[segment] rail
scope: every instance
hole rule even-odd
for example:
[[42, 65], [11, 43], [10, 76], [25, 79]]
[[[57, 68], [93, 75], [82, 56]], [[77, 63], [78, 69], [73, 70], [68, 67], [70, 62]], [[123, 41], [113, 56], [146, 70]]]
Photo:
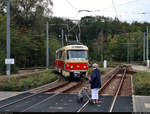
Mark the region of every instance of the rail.
[[[113, 73], [110, 74], [112, 75], [110, 79], [105, 82], [99, 91], [99, 94], [101, 94], [104, 90], [115, 77], [120, 71], [122, 68], [122, 66], [118, 66], [116, 69], [116, 71], [115, 69]], [[115, 103], [117, 97], [123, 83], [124, 77], [125, 79], [125, 74], [127, 70], [127, 67], [124, 71], [123, 76], [120, 82], [121, 82], [119, 85], [119, 86], [116, 93], [113, 101], [110, 109], [109, 112], [111, 112]], [[78, 110], [77, 111], [77, 112], [81, 112], [84, 111], [84, 110], [88, 105], [90, 102], [90, 100], [89, 100], [85, 103], [84, 103], [82, 107]]]
[[[37, 95], [45, 92], [50, 91], [50, 89], [46, 89], [46, 90], [41, 91], [33, 94], [20, 99], [9, 103], [2, 106], [0, 106], [0, 110], [1, 109], [8, 106], [19, 102], [29, 98]], [[63, 86], [69, 83], [67, 82], [64, 83], [60, 85], [56, 86], [56, 88], [60, 88], [58, 87]], [[54, 89], [53, 87], [52, 89]], [[27, 93], [27, 92], [26, 91], [26, 93]]]
[[74, 85], [73, 86], [59, 92], [58, 92], [51, 96], [43, 100], [42, 101], [35, 104], [27, 108], [20, 112], [24, 112], [42, 103], [47, 101], [47, 100], [51, 99], [55, 97], [61, 93], [63, 93], [68, 90], [72, 89], [72, 88], [77, 86], [81, 84], [79, 83], [78, 83]]
[[109, 112], [112, 112], [113, 109], [117, 98], [123, 84], [123, 80], [124, 81], [127, 69], [125, 68], [122, 78], [116, 93], [115, 92], [115, 97], [114, 98], [111, 106]]

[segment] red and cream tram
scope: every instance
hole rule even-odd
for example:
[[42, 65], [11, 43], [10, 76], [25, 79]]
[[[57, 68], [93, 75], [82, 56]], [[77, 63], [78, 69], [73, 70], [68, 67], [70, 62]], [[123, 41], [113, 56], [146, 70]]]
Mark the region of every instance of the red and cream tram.
[[55, 62], [57, 71], [63, 75], [63, 76], [67, 77], [76, 78], [85, 77], [87, 75], [88, 69], [88, 47], [84, 45], [69, 45], [65, 46], [57, 50], [56, 51], [56, 60]]

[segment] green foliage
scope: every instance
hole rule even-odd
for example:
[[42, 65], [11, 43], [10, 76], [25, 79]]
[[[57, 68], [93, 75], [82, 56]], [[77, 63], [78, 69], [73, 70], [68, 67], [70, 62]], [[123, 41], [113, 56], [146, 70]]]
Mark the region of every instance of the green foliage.
[[51, 60], [50, 64], [51, 66], [55, 66], [55, 58], [56, 50], [60, 48], [61, 48], [61, 44], [57, 37], [56, 37], [52, 35], [49, 42], [51, 43], [49, 43], [50, 51], [50, 62]]
[[[129, 61], [142, 61], [143, 57], [142, 59], [143, 55], [142, 57], [143, 51], [143, 33], [140, 31], [136, 31], [138, 32], [134, 32], [125, 34], [114, 35], [114, 36], [112, 39], [109, 35], [109, 38], [108, 36], [109, 42], [107, 45], [106, 51], [105, 51], [106, 53], [105, 54], [108, 61], [110, 57], [111, 59], [112, 57], [113, 61], [127, 61], [128, 53], [129, 51]], [[129, 46], [128, 44], [129, 42]]]
[[[101, 76], [107, 74], [109, 71], [109, 69], [105, 69], [100, 67], [99, 69], [101, 74]], [[89, 68], [88, 72], [88, 76], [91, 76], [93, 69], [94, 68]]]
[[22, 91], [27, 90], [32, 88], [37, 87], [41, 85], [49, 83], [57, 79], [57, 77], [54, 73], [53, 74], [51, 70], [47, 70], [49, 71], [45, 71], [45, 72], [35, 76], [29, 76], [25, 78], [18, 79], [14, 78], [12, 78], [10, 82], [1, 82], [0, 85], [0, 91]]
[[[47, 15], [45, 16], [50, 16], [50, 14], [52, 14], [51, 6], [53, 6], [53, 4], [52, 0], [22, 0], [24, 1], [20, 0], [10, 0], [10, 6], [11, 12], [10, 12], [16, 22], [19, 26], [26, 27], [28, 28], [32, 26], [31, 25], [35, 27], [35, 23], [36, 25], [37, 21], [40, 21], [41, 20], [41, 16]], [[6, 2], [8, 1], [4, 0], [1, 0], [0, 2], [1, 10], [0, 10], [3, 14], [5, 12], [6, 6], [7, 5]]]
[[[61, 47], [61, 31], [63, 27], [65, 35], [69, 35], [68, 40], [75, 40], [76, 36], [79, 32], [78, 24], [74, 23], [72, 20], [55, 17], [49, 17], [52, 12], [50, 7], [47, 5], [53, 6], [52, 0], [11, 0], [11, 20], [10, 18], [11, 25], [10, 29], [11, 47], [11, 58], [15, 58], [15, 65], [12, 65], [12, 72], [16, 73], [18, 69], [23, 67], [23, 68], [39, 66], [45, 66], [46, 56], [46, 22], [49, 21], [49, 34], [50, 64], [53, 68], [55, 64], [55, 50]], [[143, 31], [145, 31], [145, 26], [149, 26], [149, 23], [142, 23], [134, 22], [131, 24], [124, 22], [119, 21], [117, 18], [114, 19], [102, 16], [97, 16], [95, 17], [91, 16], [87, 16], [80, 19], [81, 35], [81, 42], [89, 47], [89, 57], [96, 61], [101, 61], [100, 65], [103, 66], [103, 60], [107, 60], [110, 63], [117, 61], [122, 62], [127, 60], [128, 53], [127, 46], [128, 41], [134, 45], [130, 45], [129, 54], [130, 52], [129, 61], [142, 61], [143, 45]], [[6, 66], [4, 62], [6, 55], [6, 11], [5, 13], [6, 5], [6, 0], [1, 0], [0, 3], [1, 8], [0, 13], [0, 65], [1, 65], [0, 69], [0, 73], [5, 73]]]
[[5, 66], [6, 68], [5, 63], [5, 56], [6, 50], [5, 46], [6, 42], [6, 17], [4, 16], [0, 16], [0, 26], [1, 24], [0, 29], [0, 72], [4, 72], [5, 70]]
[[105, 52], [107, 52], [107, 55], [111, 55], [109, 57], [113, 56], [113, 60], [115, 61], [117, 60], [121, 61], [119, 60], [124, 61], [127, 59], [125, 58], [127, 55], [127, 50], [126, 49], [127, 47], [125, 43], [127, 42], [127, 36], [123, 34], [124, 35], [114, 35], [114, 38], [111, 38], [107, 49], [109, 50]]
[[141, 63], [146, 66], [146, 60]]
[[[104, 65], [104, 61], [100, 61], [92, 60], [90, 61], [89, 61], [92, 66], [93, 63], [97, 63], [99, 67], [102, 67], [103, 69]], [[113, 61], [114, 62], [107, 61], [107, 67], [115, 67], [121, 63], [117, 62]]]
[[[87, 43], [90, 51], [89, 54], [89, 55], [91, 58], [99, 61], [99, 60], [103, 61], [104, 59], [114, 61], [127, 61], [128, 53], [129, 51], [129, 61], [142, 61], [143, 43], [143, 31], [146, 31], [146, 26], [149, 26], [150, 24], [148, 23], [142, 23], [134, 22], [131, 24], [130, 24], [126, 22], [122, 22], [117, 19], [115, 19], [99, 16], [94, 17], [88, 16], [81, 18], [81, 25], [83, 25], [82, 29], [82, 33], [81, 35]], [[102, 32], [104, 38], [103, 39], [103, 44], [100, 44], [99, 35], [100, 32]], [[129, 44], [129, 50], [127, 50], [128, 46], [128, 42]]]
[[149, 78], [150, 73], [148, 72], [142, 72], [134, 74], [133, 79], [134, 93], [136, 95], [150, 95], [150, 76]]

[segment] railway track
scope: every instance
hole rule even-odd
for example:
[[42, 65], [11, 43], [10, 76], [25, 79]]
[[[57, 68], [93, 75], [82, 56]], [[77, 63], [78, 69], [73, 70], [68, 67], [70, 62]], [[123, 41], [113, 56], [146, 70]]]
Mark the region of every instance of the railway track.
[[16, 103], [20, 102], [24, 100], [35, 96], [42, 93], [49, 91], [51, 91], [51, 89], [58, 88], [63, 86], [69, 83], [67, 82], [66, 82], [62, 84], [53, 88], [44, 90], [33, 94], [25, 97], [17, 100], [9, 103], [2, 106], [0, 106], [0, 110], [1, 109], [10, 105], [12, 105]]
[[[19, 110], [19, 112], [27, 112], [36, 109], [36, 107], [41, 106], [41, 105], [47, 103], [45, 102], [49, 102], [53, 101], [53, 99], [57, 98], [58, 95], [62, 95], [62, 93], [72, 93], [75, 89], [79, 90], [76, 88], [82, 88], [80, 87], [86, 84], [82, 82], [84, 82], [88, 81], [84, 79], [79, 82], [70, 82], [62, 80], [60, 80], [64, 83], [56, 83], [57, 86], [49, 88], [46, 89], [46, 88], [38, 90], [36, 90], [36, 92], [24, 97], [17, 100], [15, 100], [6, 104], [6, 103], [1, 106], [0, 107], [0, 111], [7, 110], [8, 108], [8, 111], [15, 110]], [[107, 81], [105, 80], [102, 85], [101, 89], [99, 90], [99, 94], [100, 96], [104, 95], [105, 92], [109, 89], [109, 91], [113, 83], [118, 83], [114, 90], [113, 88], [113, 94], [112, 92], [113, 99], [111, 104], [109, 107], [108, 113], [109, 112], [113, 112], [113, 108], [115, 104], [116, 100], [118, 96], [121, 92], [121, 91], [123, 84], [124, 81], [126, 77], [126, 73], [128, 72], [127, 67], [128, 66], [118, 66], [113, 72], [108, 75], [107, 80]], [[88, 100], [83, 103], [84, 104], [80, 104], [80, 106], [73, 111], [77, 112], [82, 112], [87, 108], [90, 103], [90, 100], [86, 99]], [[56, 105], [51, 104], [53, 105], [49, 108], [56, 108], [55, 106]], [[47, 97], [45, 97], [42, 95], [47, 95]], [[35, 96], [36, 98], [36, 100], [32, 100], [34, 99]], [[30, 99], [32, 103], [27, 103], [30, 102]], [[40, 98], [37, 100], [38, 96]], [[22, 106], [18, 105], [20, 104], [24, 106]], [[57, 107], [57, 108], [61, 108], [62, 107]], [[40, 96], [41, 93], [42, 94], [41, 97]], [[21, 109], [19, 108], [17, 107], [21, 107]], [[14, 104], [16, 105], [13, 106], [13, 104]], [[24, 104], [26, 105], [23, 105]], [[14, 107], [14, 110], [13, 108]]]
[[[121, 76], [119, 78], [118, 85], [115, 89], [113, 95], [114, 96], [112, 102], [108, 111], [108, 112], [112, 112], [117, 98], [119, 94], [121, 91], [122, 86], [125, 78], [126, 76], [127, 70], [127, 66], [122, 66], [118, 68], [117, 68], [109, 79], [109, 80], [106, 81], [103, 85], [99, 91], [99, 95], [103, 95], [102, 94], [105, 90], [110, 88], [111, 84], [111, 82], [112, 84], [114, 80], [115, 82], [116, 77], [118, 80], [117, 74], [120, 74], [121, 72]], [[83, 112], [89, 104], [90, 102], [90, 100], [89, 100], [84, 104], [83, 105], [79, 110], [76, 111], [79, 112]]]
[[[44, 92], [51, 92], [55, 94], [43, 100], [42, 101], [35, 104], [27, 108], [20, 112], [24, 112], [27, 111], [32, 108], [36, 106], [49, 100], [55, 97], [61, 93], [65, 93], [64, 92], [69, 90], [72, 89], [72, 88], [80, 85], [80, 83], [77, 83], [71, 84], [71, 86], [68, 85], [72, 82], [67, 82], [61, 85], [50, 89]], [[69, 86], [69, 87], [68, 88], [68, 86]]]
[[62, 93], [64, 93], [71, 90], [76, 87], [82, 85], [80, 84], [84, 81], [82, 80], [79, 82], [74, 82], [64, 81], [64, 83], [63, 83], [51, 88], [39, 91], [36, 93], [32, 93], [34, 94], [29, 95], [17, 100], [11, 102], [3, 105], [1, 107], [0, 105], [0, 110], [3, 110], [1, 109], [6, 108], [14, 105], [14, 104], [22, 102], [26, 100], [34, 98], [36, 96], [40, 95], [41, 93], [52, 94], [52, 95], [47, 98], [46, 98], [39, 102], [34, 104], [33, 105], [28, 107], [21, 111], [22, 112], [28, 111], [30, 109], [42, 103], [46, 102], [46, 101], [51, 99]]

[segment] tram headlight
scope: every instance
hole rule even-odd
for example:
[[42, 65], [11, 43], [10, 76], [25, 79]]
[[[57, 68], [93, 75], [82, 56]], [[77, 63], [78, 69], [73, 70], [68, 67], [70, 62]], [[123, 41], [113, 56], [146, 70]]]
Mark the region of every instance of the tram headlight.
[[66, 64], [66, 67], [69, 67], [69, 64]]
[[70, 66], [70, 68], [73, 68], [73, 66]]
[[86, 67], [87, 66], [83, 66], [84, 70]]

